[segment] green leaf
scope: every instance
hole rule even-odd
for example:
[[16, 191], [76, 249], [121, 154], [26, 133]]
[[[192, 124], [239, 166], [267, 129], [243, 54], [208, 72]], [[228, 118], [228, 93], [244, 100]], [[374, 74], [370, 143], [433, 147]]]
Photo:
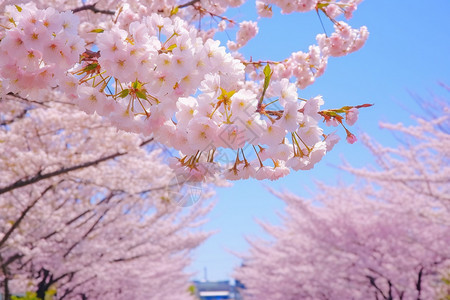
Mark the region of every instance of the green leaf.
[[261, 97], [259, 103], [261, 104], [264, 99], [264, 96], [269, 85], [271, 77], [273, 73], [268, 63], [263, 70], [263, 74], [265, 75], [263, 87], [263, 91], [261, 95]]
[[221, 88], [220, 88], [222, 93], [221, 94], [217, 99], [223, 101], [227, 105], [232, 103], [229, 103], [231, 98], [236, 92], [236, 90], [231, 90], [233, 91], [227, 92], [225, 89]]
[[14, 300], [40, 300], [42, 299], [38, 298], [35, 292], [31, 292], [27, 291], [25, 295], [26, 296], [20, 297], [22, 296], [11, 296], [11, 299]]
[[13, 26], [17, 26], [13, 18], [12, 17], [7, 20], [13, 24], [15, 25]]
[[136, 92], [136, 96], [139, 98], [147, 100], [147, 97], [145, 92], [139, 90], [137, 91]]
[[139, 89], [143, 86], [142, 85], [137, 79], [134, 83], [133, 81], [132, 88], [135, 89]]
[[51, 288], [45, 292], [46, 297], [47, 296], [51, 296], [56, 295], [57, 291], [56, 288]]
[[119, 95], [119, 97], [124, 98], [128, 96], [129, 94], [129, 89], [125, 89], [121, 91]]
[[173, 44], [167, 48], [167, 51], [171, 51], [177, 47], [177, 45], [175, 44]]
[[20, 6], [16, 5], [15, 4], [16, 9], [20, 12], [22, 11], [22, 8]]
[[171, 10], [170, 15], [171, 16], [172, 16], [177, 14], [179, 10], [179, 6], [176, 6]]
[[94, 29], [89, 32], [93, 33], [102, 33], [105, 31], [103, 29], [97, 28], [99, 29]]
[[193, 296], [193, 294], [194, 296], [196, 292], [196, 288], [195, 285], [190, 285], [188, 288], [188, 290], [189, 294]]
[[51, 288], [45, 292], [45, 295], [44, 300], [53, 300], [55, 295], [56, 295], [57, 291], [56, 288]]
[[265, 74], [264, 83], [264, 90], [266, 90], [267, 89], [273, 72], [272, 71], [268, 63], [263, 70], [264, 76]]
[[94, 63], [87, 65], [84, 69], [85, 73], [86, 72], [96, 69], [98, 67], [98, 63]]

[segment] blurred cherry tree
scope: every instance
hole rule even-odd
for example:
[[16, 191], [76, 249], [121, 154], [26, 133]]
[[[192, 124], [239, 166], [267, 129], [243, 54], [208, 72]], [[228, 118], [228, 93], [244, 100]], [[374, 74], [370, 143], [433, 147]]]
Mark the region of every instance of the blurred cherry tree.
[[[174, 202], [174, 196], [182, 183], [173, 181], [174, 174], [164, 161], [163, 152], [157, 147], [151, 151], [147, 148], [154, 142], [138, 135], [119, 131], [98, 116], [87, 115], [58, 94], [48, 92], [41, 96], [46, 102], [41, 102], [9, 95], [0, 100], [0, 198], [0, 287], [7, 300], [11, 293], [22, 293], [27, 290], [37, 290], [37, 296], [43, 299], [46, 292], [56, 289], [55, 299], [180, 299], [190, 298], [187, 292], [189, 276], [182, 271], [190, 262], [189, 253], [207, 237], [207, 233], [191, 230], [199, 225], [209, 208], [201, 203], [188, 210]], [[203, 190], [202, 197], [208, 197], [208, 190]]]
[[[273, 237], [273, 241], [251, 241], [251, 252], [245, 257], [243, 266], [236, 271], [236, 277], [245, 284], [247, 299], [261, 299], [268, 295], [273, 299], [436, 299], [442, 296], [442, 291], [448, 291], [444, 284], [450, 268], [450, 109], [448, 101], [436, 101], [432, 99], [434, 118], [415, 118], [417, 124], [411, 127], [400, 124], [380, 124], [400, 137], [402, 143], [396, 148], [382, 146], [366, 136], [363, 140], [376, 158], [377, 166], [358, 169], [348, 165], [344, 168], [356, 176], [355, 184], [334, 186], [319, 185], [320, 192], [309, 201], [288, 193], [276, 193], [287, 205], [283, 226], [261, 225]], [[440, 110], [434, 109], [439, 102]]]

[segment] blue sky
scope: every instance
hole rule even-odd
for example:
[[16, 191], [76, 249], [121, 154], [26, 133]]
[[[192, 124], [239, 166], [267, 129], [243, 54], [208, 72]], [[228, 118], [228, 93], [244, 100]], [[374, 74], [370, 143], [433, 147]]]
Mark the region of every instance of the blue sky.
[[[425, 1], [421, 0], [400, 1], [390, 0], [365, 0], [348, 23], [354, 27], [366, 25], [370, 32], [369, 40], [361, 50], [348, 56], [330, 59], [325, 74], [317, 80], [315, 84], [300, 92], [300, 96], [306, 98], [321, 94], [325, 100], [325, 108], [336, 108], [346, 105], [355, 105], [365, 103], [375, 103], [373, 107], [362, 110], [357, 124], [350, 129], [358, 136], [364, 131], [383, 144], [394, 146], [396, 142], [389, 132], [378, 128], [379, 122], [412, 124], [410, 115], [421, 112], [410, 93], [429, 98], [432, 94], [445, 95], [445, 91], [437, 85], [439, 81], [450, 85], [450, 23], [448, 16], [450, 1], [446, 0]], [[208, 280], [230, 280], [233, 270], [242, 261], [231, 252], [244, 253], [249, 249], [244, 237], [266, 237], [256, 222], [257, 219], [276, 224], [280, 222], [277, 214], [283, 212], [283, 203], [268, 192], [266, 187], [282, 190], [289, 190], [307, 198], [314, 193], [316, 180], [336, 184], [339, 179], [352, 180], [336, 167], [345, 159], [355, 166], [364, 166], [373, 162], [372, 157], [360, 142], [350, 146], [343, 139], [313, 170], [293, 173], [276, 182], [248, 180], [234, 183], [232, 187], [217, 189], [216, 205], [209, 217], [209, 221], [201, 229], [218, 232], [194, 252], [192, 265], [187, 271], [195, 273], [193, 279], [203, 279], [206, 267]], [[278, 60], [286, 58], [292, 51], [307, 50], [309, 45], [315, 42], [315, 34], [324, 32], [315, 12], [287, 15], [280, 15], [278, 10], [274, 8], [274, 18], [259, 21], [260, 33], [242, 50], [246, 58]], [[256, 19], [253, 1], [249, 1], [243, 7], [234, 10], [229, 14], [239, 21]], [[328, 34], [332, 32], [332, 24], [322, 16]], [[339, 130], [341, 137], [345, 139], [345, 131]]]

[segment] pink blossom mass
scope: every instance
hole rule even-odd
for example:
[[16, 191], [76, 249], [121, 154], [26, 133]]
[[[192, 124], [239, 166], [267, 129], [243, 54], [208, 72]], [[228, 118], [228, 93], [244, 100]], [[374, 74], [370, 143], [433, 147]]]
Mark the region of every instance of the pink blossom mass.
[[[259, 33], [258, 21], [241, 21], [235, 38], [224, 47], [214, 37], [215, 33], [238, 24], [226, 16], [227, 7], [241, 6], [244, 1], [192, 1], [185, 4], [172, 1], [104, 1], [97, 3], [88, 1], [78, 7], [63, 1], [38, 1], [23, 3], [9, 0], [0, 5], [3, 10], [0, 47], [1, 94], [14, 93], [23, 97], [36, 96], [40, 91], [51, 88], [66, 95], [82, 110], [100, 115], [122, 130], [151, 136], [179, 153], [179, 163], [172, 166], [189, 170], [197, 181], [207, 178], [211, 172], [198, 177], [197, 168], [209, 169], [213, 166], [216, 173], [224, 174], [233, 169], [233, 179], [240, 179], [241, 168], [246, 165], [251, 169], [250, 176], [259, 179], [274, 179], [290, 174], [287, 165], [299, 165], [288, 161], [297, 159], [311, 167], [317, 162], [316, 149], [321, 148], [326, 135], [321, 125], [320, 119], [339, 118], [343, 113], [349, 126], [356, 121], [352, 108], [347, 106], [334, 112], [320, 111], [320, 105], [314, 112], [305, 108], [317, 98], [301, 99], [298, 93], [324, 73], [330, 56], [343, 56], [359, 50], [368, 38], [367, 28], [353, 29], [349, 24], [335, 20], [342, 16], [349, 19], [360, 1], [257, 1], [258, 13], [263, 17], [271, 17], [271, 6], [279, 6], [283, 13], [320, 11], [334, 23], [335, 32], [330, 35], [317, 34], [317, 45], [311, 45], [308, 52], [297, 51], [284, 60], [258, 62], [246, 59], [237, 52]], [[285, 159], [259, 158], [261, 150], [277, 147], [281, 144], [288, 145], [292, 150]], [[221, 22], [206, 31], [194, 20], [207, 14]], [[235, 151], [237, 155], [234, 161], [218, 161], [216, 157], [228, 150]], [[240, 138], [239, 143], [221, 137], [223, 132], [229, 132], [229, 124]], [[264, 167], [273, 170], [277, 177], [258, 169]], [[347, 141], [353, 143], [354, 139], [347, 136]], [[243, 149], [254, 149], [250, 154]]]
[[[340, 0], [256, 1], [255, 20], [237, 20], [229, 10], [244, 4], [245, 0], [100, 0], [19, 0], [3, 0], [0, 4], [0, 297], [7, 300], [113, 299], [180, 300], [195, 299], [195, 290], [189, 283], [188, 267], [192, 252], [211, 234], [201, 227], [213, 204], [207, 201], [213, 194], [210, 186], [227, 186], [229, 181], [250, 179], [275, 181], [295, 171], [312, 169], [339, 140], [339, 133], [345, 132], [348, 143], [354, 143], [357, 137], [347, 129], [357, 121], [359, 110], [372, 104], [323, 109], [326, 99], [320, 95], [302, 98], [302, 90], [311, 85], [327, 70], [329, 57], [345, 56], [361, 49], [369, 36], [365, 25], [356, 30], [348, 24], [360, 1]], [[256, 61], [240, 52], [260, 33], [259, 23], [262, 18], [271, 18], [275, 6], [284, 14], [315, 11], [325, 17], [334, 30], [329, 36], [318, 31], [314, 44], [294, 51], [281, 60]], [[235, 32], [227, 43], [221, 42], [216, 34]], [[333, 132], [327, 132], [330, 125], [343, 127]]]
[[304, 199], [288, 192], [272, 192], [286, 203], [285, 213], [282, 217], [282, 224], [278, 226], [262, 222], [262, 226], [271, 240], [251, 239], [249, 252], [242, 255], [243, 262], [234, 275], [245, 287], [243, 291], [244, 299], [264, 299], [269, 295], [270, 299], [442, 299], [449, 296], [450, 240], [449, 206], [450, 184], [450, 165], [447, 145], [450, 141], [449, 99], [439, 105], [434, 118], [417, 118], [417, 123], [410, 127], [399, 124], [382, 124], [383, 128], [388, 129], [401, 138], [402, 144], [396, 148], [382, 146], [365, 135], [362, 139], [376, 158], [377, 166], [358, 168], [345, 165], [345, 169], [357, 178], [352, 185], [329, 186], [323, 183], [319, 184], [320, 191], [311, 199]]
[[[448, 11], [439, 4], [420, 7], [413, 21], [407, 23], [412, 2], [399, 9], [391, 9], [394, 2], [347, 0], [0, 0], [0, 300], [212, 300], [450, 300], [450, 106], [446, 97], [404, 105], [415, 116], [405, 126], [390, 97], [391, 87], [402, 87], [411, 73], [423, 82], [426, 74], [448, 74], [445, 55], [440, 54], [444, 27], [423, 13], [426, 9]], [[379, 125], [394, 135], [373, 132], [378, 117], [393, 121]], [[207, 282], [219, 274], [235, 284]], [[219, 254], [222, 250], [233, 256], [234, 262]], [[424, 40], [415, 39], [423, 25]], [[338, 155], [347, 157], [351, 163], [339, 161]], [[447, 93], [450, 88], [442, 82], [441, 86]], [[260, 226], [251, 226], [256, 217]], [[212, 287], [228, 286], [213, 292]]]

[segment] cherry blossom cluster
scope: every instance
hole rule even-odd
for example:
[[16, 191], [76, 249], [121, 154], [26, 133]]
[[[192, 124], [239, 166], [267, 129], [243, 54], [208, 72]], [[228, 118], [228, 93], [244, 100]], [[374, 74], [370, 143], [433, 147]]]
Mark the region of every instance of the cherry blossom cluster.
[[[166, 133], [172, 125], [183, 130], [187, 122], [195, 116], [185, 98], [196, 93], [198, 89], [204, 91], [237, 90], [244, 75], [244, 68], [240, 61], [227, 54], [224, 47], [220, 47], [218, 42], [210, 39], [205, 42], [197, 37], [194, 28], [188, 30], [183, 20], [179, 18], [164, 18], [157, 14], [153, 14], [140, 22], [132, 22], [126, 32], [116, 26], [107, 32], [100, 33], [96, 41], [101, 56], [97, 57], [95, 53], [87, 53], [81, 64], [75, 67], [74, 75], [82, 75], [81, 83], [71, 94], [81, 107], [88, 111], [95, 111], [104, 116], [113, 115], [113, 119], [121, 129], [158, 135], [159, 130], [165, 130], [160, 138], [170, 140]], [[210, 104], [218, 99], [211, 97], [202, 101], [205, 111], [203, 115], [207, 116]], [[180, 122], [180, 127], [174, 124]]]
[[239, 30], [236, 35], [236, 42], [230, 41], [227, 42], [227, 46], [230, 50], [234, 51], [246, 45], [248, 41], [256, 36], [259, 30], [259, 29], [256, 22], [248, 21], [244, 21], [239, 24]]
[[343, 13], [347, 19], [351, 18], [353, 13], [362, 0], [343, 0], [339, 1], [333, 0], [299, 0], [295, 1], [277, 0], [258, 0], [256, 3], [258, 15], [262, 17], [272, 17], [272, 10], [271, 5], [275, 5], [281, 8], [283, 14], [289, 14], [295, 12], [305, 12], [313, 10], [322, 10], [326, 15], [332, 19], [334, 19]]
[[79, 55], [84, 52], [84, 42], [77, 34], [79, 19], [70, 12], [58, 12], [51, 8], [39, 11], [31, 1], [30, 3], [20, 6], [6, 6], [4, 25], [8, 28], [7, 33], [0, 42], [0, 77], [1, 85], [4, 91], [18, 93], [25, 95], [37, 89], [42, 89], [59, 86], [68, 69], [79, 60]]
[[360, 49], [364, 44], [368, 37], [368, 32], [367, 27], [363, 26], [358, 30], [352, 29], [349, 25], [344, 22], [340, 22], [335, 24], [335, 31], [329, 38], [324, 34], [319, 34], [316, 38], [322, 53], [326, 56], [335, 56], [333, 57], [343, 56], [356, 51]]
[[[96, 42], [102, 54], [100, 58], [88, 57], [79, 68], [81, 74], [91, 75], [89, 71], [97, 71], [85, 80], [93, 86], [82, 86], [77, 94], [79, 106], [91, 113], [94, 109], [100, 114], [111, 117], [118, 127], [126, 130], [154, 134], [161, 143], [180, 151], [180, 158], [173, 161], [172, 165], [180, 175], [193, 180], [199, 180], [225, 167], [225, 177], [231, 180], [253, 178], [274, 180], [288, 174], [290, 170], [311, 169], [339, 139], [335, 135], [324, 136], [319, 124], [322, 117], [319, 113], [323, 100], [319, 97], [299, 102], [296, 86], [285, 79], [270, 82], [269, 74], [266, 75], [270, 98], [279, 104], [276, 111], [262, 102], [263, 96], [257, 94], [259, 87], [248, 86], [243, 83], [244, 67], [240, 61], [231, 57], [220, 44], [209, 39], [205, 42], [196, 37], [194, 29], [186, 30], [181, 19], [169, 19], [153, 14], [142, 22], [132, 22], [127, 32], [116, 27], [107, 33], [100, 33]], [[236, 157], [230, 165], [221, 166], [214, 161], [220, 147], [236, 150]], [[100, 92], [113, 80], [114, 92], [108, 96]], [[255, 155], [249, 160], [242, 149], [253, 146]], [[347, 130], [349, 142], [355, 142], [355, 137]], [[201, 93], [194, 97], [193, 93]]]
[[[341, 124], [345, 128], [348, 142], [353, 143], [357, 139], [343, 124], [353, 125], [356, 120], [358, 109], [368, 105], [348, 106], [333, 110], [320, 110], [325, 101], [319, 96], [307, 100], [299, 97], [298, 90], [312, 84], [325, 70], [329, 56], [342, 56], [361, 48], [368, 36], [367, 28], [353, 29], [343, 22], [333, 20], [338, 14], [329, 7], [354, 10], [358, 1], [298, 1], [296, 11], [306, 11], [306, 4], [317, 10], [321, 10], [335, 22], [335, 31], [331, 36], [317, 35], [318, 45], [309, 46], [309, 52], [295, 52], [286, 60], [279, 62], [247, 62], [238, 52], [230, 53], [208, 34], [182, 19], [187, 15], [206, 14], [217, 17], [229, 6], [239, 6], [243, 1], [224, 1], [213, 6], [195, 0], [183, 10], [176, 6], [158, 13], [132, 1], [121, 6], [114, 17], [114, 22], [102, 22], [100, 27], [89, 26], [89, 32], [82, 26], [86, 44], [77, 33], [79, 19], [71, 12], [59, 13], [53, 9], [38, 10], [33, 4], [7, 6], [4, 23], [6, 27], [0, 44], [2, 73], [0, 79], [3, 93], [13, 92], [25, 96], [32, 92], [56, 86], [84, 111], [98, 114], [110, 120], [117, 128], [155, 137], [160, 143], [179, 151], [179, 156], [171, 164], [178, 174], [191, 180], [201, 180], [208, 176], [220, 173], [232, 180], [251, 178], [275, 180], [286, 175], [292, 170], [310, 169], [340, 140], [336, 134], [325, 134], [320, 126], [322, 119], [329, 125]], [[244, 21], [240, 23], [236, 41], [227, 43], [229, 50], [237, 50], [258, 33], [257, 22]], [[257, 2], [258, 10], [270, 11], [270, 2]], [[226, 149], [233, 151], [234, 158], [219, 161]], [[223, 17], [217, 28], [225, 28], [229, 19]], [[281, 3], [272, 3], [280, 6], [284, 12], [291, 12]], [[84, 45], [96, 45], [88, 50], [83, 49]]]
[[[267, 62], [273, 64], [274, 73], [272, 77], [275, 80], [286, 78], [295, 78], [298, 88], [303, 89], [314, 83], [316, 78], [320, 77], [324, 73], [330, 56], [335, 57], [347, 55], [360, 49], [365, 43], [368, 37], [369, 33], [366, 26], [363, 26], [358, 29], [351, 28], [348, 24], [342, 21], [335, 21], [343, 13], [346, 19], [350, 19], [357, 6], [363, 0], [352, 0], [336, 1], [328, 0], [324, 1], [316, 0], [280, 1], [265, 0], [263, 1], [256, 1], [256, 7], [259, 16], [269, 18], [273, 15], [272, 9], [272, 5], [279, 6], [285, 14], [296, 12], [305, 12], [314, 10], [323, 12], [334, 24], [335, 31], [329, 37], [325, 34], [317, 34], [316, 39], [318, 44], [309, 46], [308, 52], [299, 51], [292, 53], [291, 56], [280, 62]], [[245, 42], [229, 42], [234, 48], [238, 45], [247, 43], [249, 39], [253, 38], [256, 34], [251, 34], [258, 29], [255, 24], [256, 29], [251, 30], [246, 27], [239, 29], [237, 36], [237, 40], [246, 38]], [[247, 70], [251, 78], [255, 80], [262, 77], [262, 72], [260, 72], [261, 62], [246, 62]]]
[[[349, 25], [342, 21], [334, 24], [335, 31], [329, 37], [325, 34], [317, 34], [316, 39], [318, 44], [309, 46], [308, 52], [299, 51], [292, 53], [289, 57], [282, 61], [278, 62], [266, 62], [273, 66], [273, 71], [272, 80], [279, 80], [283, 78], [291, 78], [296, 81], [297, 88], [303, 89], [314, 83], [317, 78], [323, 75], [327, 66], [329, 57], [335, 57], [344, 56], [362, 48], [368, 37], [369, 33], [367, 27], [363, 26], [358, 29], [351, 28]], [[261, 79], [264, 75], [261, 71], [262, 62], [245, 62], [247, 67], [246, 70], [251, 78], [255, 80]]]

